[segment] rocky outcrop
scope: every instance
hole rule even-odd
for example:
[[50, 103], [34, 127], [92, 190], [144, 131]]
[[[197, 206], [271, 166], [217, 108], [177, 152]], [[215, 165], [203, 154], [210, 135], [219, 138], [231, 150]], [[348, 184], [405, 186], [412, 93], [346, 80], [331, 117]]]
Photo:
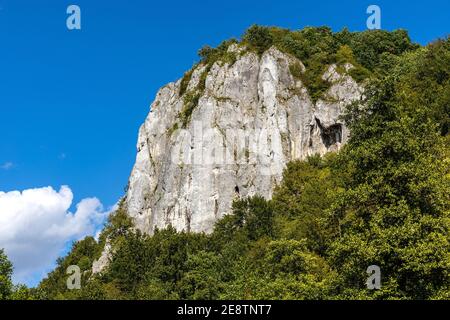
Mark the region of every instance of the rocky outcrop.
[[[260, 57], [256, 53], [242, 51], [236, 44], [228, 48], [239, 56], [234, 63], [216, 62], [209, 68], [201, 64], [195, 67], [184, 95], [180, 96], [181, 80], [167, 85], [160, 89], [151, 107], [149, 115], [139, 131], [136, 162], [129, 181], [126, 203], [129, 215], [134, 219], [137, 228], [151, 234], [155, 228], [164, 228], [172, 224], [176, 229], [198, 232], [211, 232], [215, 222], [230, 211], [232, 202], [236, 198], [258, 194], [270, 199], [275, 185], [280, 182], [285, 164], [293, 159], [303, 159], [309, 155], [320, 154], [339, 149], [348, 139], [349, 133], [345, 125], [338, 119], [345, 105], [360, 98], [362, 89], [346, 72], [340, 73], [333, 64], [322, 77], [331, 82], [331, 86], [321, 99], [313, 103], [304, 84], [290, 73], [290, 66], [296, 64], [305, 68], [300, 61], [272, 47]], [[186, 96], [198, 89], [201, 80], [205, 83], [192, 110], [186, 110]], [[184, 128], [181, 119], [189, 111], [189, 119]], [[345, 65], [347, 71], [352, 65]]]
[[109, 241], [107, 241], [101, 254], [101, 255], [98, 260], [95, 260], [92, 265], [92, 273], [95, 274], [99, 273], [109, 264], [112, 254], [112, 249], [111, 245]]

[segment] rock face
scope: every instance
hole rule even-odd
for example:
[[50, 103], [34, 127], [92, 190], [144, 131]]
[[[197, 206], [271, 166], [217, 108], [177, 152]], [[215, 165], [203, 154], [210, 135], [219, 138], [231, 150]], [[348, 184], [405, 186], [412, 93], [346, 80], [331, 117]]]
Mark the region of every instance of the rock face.
[[92, 273], [95, 274], [99, 273], [109, 264], [111, 257], [112, 253], [112, 249], [111, 245], [108, 241], [105, 245], [101, 255], [98, 260], [94, 261], [92, 265]]
[[[160, 89], [145, 122], [140, 128], [137, 149], [137, 158], [129, 182], [126, 203], [129, 215], [133, 218], [138, 229], [151, 234], [155, 228], [164, 228], [171, 225], [177, 229], [198, 232], [211, 232], [215, 222], [230, 211], [233, 199], [258, 194], [270, 199], [275, 185], [280, 182], [285, 164], [293, 159], [303, 159], [307, 156], [337, 150], [348, 140], [349, 132], [339, 118], [346, 104], [361, 98], [362, 89], [347, 73], [340, 74], [335, 65], [331, 65], [323, 78], [333, 83], [323, 98], [313, 103], [304, 85], [290, 73], [290, 65], [297, 64], [304, 70], [303, 63], [273, 47], [260, 56], [252, 52], [242, 53], [235, 44], [228, 49], [240, 55], [233, 64], [217, 62], [209, 68], [201, 64], [194, 69], [185, 94], [180, 96], [181, 80], [167, 85]], [[185, 95], [195, 91], [205, 71], [207, 75], [197, 103], [184, 127], [180, 118], [185, 110]], [[352, 65], [346, 65], [344, 69], [349, 69]]]

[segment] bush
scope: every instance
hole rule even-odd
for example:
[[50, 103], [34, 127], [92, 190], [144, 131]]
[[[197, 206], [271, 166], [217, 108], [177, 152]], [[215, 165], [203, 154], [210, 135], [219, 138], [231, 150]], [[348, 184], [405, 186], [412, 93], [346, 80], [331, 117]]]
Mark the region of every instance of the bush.
[[193, 73], [195, 69], [195, 67], [193, 67], [193, 68], [185, 73], [182, 79], [180, 84], [179, 95], [180, 96], [184, 95], [186, 91], [190, 81]]
[[269, 28], [256, 25], [252, 25], [245, 33], [243, 36], [243, 42], [260, 55], [272, 46], [273, 42], [272, 34], [269, 29]]
[[186, 128], [191, 118], [192, 114], [194, 110], [197, 106], [200, 98], [200, 93], [198, 92], [189, 92], [185, 95], [184, 100], [184, 106], [179, 116], [181, 121], [182, 127]]
[[233, 204], [233, 214], [235, 218], [234, 224], [238, 227], [242, 227], [247, 236], [250, 240], [255, 240], [265, 236], [268, 237], [272, 237], [274, 232], [273, 225], [273, 217], [274, 219], [273, 209], [270, 203], [260, 196], [256, 196], [246, 199], [236, 200]]

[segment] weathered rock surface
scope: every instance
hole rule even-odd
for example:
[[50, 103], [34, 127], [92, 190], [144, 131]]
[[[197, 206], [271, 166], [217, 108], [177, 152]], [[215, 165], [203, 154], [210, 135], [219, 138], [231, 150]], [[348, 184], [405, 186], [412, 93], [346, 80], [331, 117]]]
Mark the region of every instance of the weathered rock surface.
[[111, 257], [112, 253], [112, 249], [111, 245], [108, 240], [99, 258], [99, 259], [93, 262], [92, 267], [92, 273], [95, 274], [99, 273], [109, 264]]
[[[298, 63], [304, 68], [300, 61], [272, 47], [260, 57], [253, 53], [242, 54], [234, 64], [217, 62], [211, 67], [207, 75], [204, 89], [186, 127], [182, 128], [180, 117], [184, 107], [183, 97], [179, 95], [181, 80], [167, 85], [160, 89], [145, 122], [140, 128], [138, 141], [136, 162], [131, 175], [126, 200], [129, 215], [134, 219], [137, 228], [151, 234], [155, 228], [164, 228], [171, 225], [177, 229], [198, 232], [211, 232], [215, 222], [230, 211], [233, 199], [258, 194], [270, 199], [274, 185], [280, 182], [285, 164], [293, 159], [303, 159], [309, 155], [320, 154], [339, 149], [348, 139], [349, 132], [339, 118], [346, 104], [360, 98], [363, 90], [350, 76], [338, 73], [334, 65], [322, 76], [333, 84], [321, 100], [314, 104], [302, 82], [291, 75], [289, 65]], [[195, 90], [205, 69], [205, 65], [198, 65], [192, 76], [186, 92]], [[238, 50], [235, 45], [228, 50]]]

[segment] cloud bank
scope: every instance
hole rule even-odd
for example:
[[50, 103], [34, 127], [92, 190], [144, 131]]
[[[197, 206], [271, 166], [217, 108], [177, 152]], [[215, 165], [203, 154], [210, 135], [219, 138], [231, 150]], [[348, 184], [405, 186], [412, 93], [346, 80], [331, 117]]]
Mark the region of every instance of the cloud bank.
[[21, 191], [0, 192], [0, 248], [4, 248], [14, 267], [14, 281], [22, 283], [35, 284], [37, 278], [41, 278], [53, 267], [56, 260], [64, 250], [70, 241], [78, 240], [88, 235], [95, 235], [107, 217], [108, 213], [97, 198], [86, 198], [79, 202], [74, 213], [69, 211], [73, 201], [73, 194], [70, 188], [63, 185], [58, 192], [51, 187], [39, 188]]

